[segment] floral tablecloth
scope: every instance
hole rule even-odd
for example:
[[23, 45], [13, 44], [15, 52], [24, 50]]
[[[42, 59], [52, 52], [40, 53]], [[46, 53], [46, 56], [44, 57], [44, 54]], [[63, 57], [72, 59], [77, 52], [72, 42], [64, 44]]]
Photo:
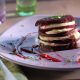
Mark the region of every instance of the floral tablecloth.
[[[13, 74], [17, 79], [18, 80], [27, 80], [27, 76], [26, 78], [25, 76], [21, 71], [17, 65], [11, 62], [7, 61], [3, 59], [2, 60], [3, 62], [7, 67]], [[0, 80], [4, 80], [4, 74], [1, 68], [0, 69]]]

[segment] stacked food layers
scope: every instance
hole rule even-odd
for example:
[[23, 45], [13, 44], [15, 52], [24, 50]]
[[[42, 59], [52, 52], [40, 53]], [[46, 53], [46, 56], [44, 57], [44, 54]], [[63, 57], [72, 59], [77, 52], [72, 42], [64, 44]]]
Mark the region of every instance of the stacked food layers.
[[39, 26], [39, 35], [40, 49], [44, 51], [56, 51], [65, 50], [77, 48], [80, 47], [78, 45], [80, 41], [80, 34], [76, 28], [76, 23], [74, 17], [70, 15], [65, 15], [63, 16], [53, 16], [41, 19], [37, 21], [35, 25], [38, 26]]

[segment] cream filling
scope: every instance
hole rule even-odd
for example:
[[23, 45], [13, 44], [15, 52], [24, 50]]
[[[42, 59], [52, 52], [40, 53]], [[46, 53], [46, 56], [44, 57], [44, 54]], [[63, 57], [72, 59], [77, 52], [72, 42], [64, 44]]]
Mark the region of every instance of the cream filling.
[[60, 40], [68, 38], [70, 38], [71, 35], [74, 35], [76, 40], [77, 39], [80, 37], [80, 34], [76, 28], [75, 31], [71, 34], [67, 36], [63, 37], [50, 37], [40, 36], [38, 37], [42, 40], [48, 41], [59, 40]]
[[[41, 43], [48, 46], [62, 46], [69, 45], [69, 43], [67, 44], [61, 44], [51, 43], [45, 42], [41, 40], [40, 39], [40, 43]], [[77, 47], [80, 47], [80, 39], [75, 43], [77, 43]]]
[[61, 44], [51, 43], [45, 42], [41, 40], [39, 42], [45, 45], [52, 46], [61, 46], [70, 45], [68, 44]]
[[79, 34], [78, 29], [75, 29], [74, 33], [72, 34], [76, 37], [74, 38], [77, 39], [80, 37], [80, 32]]
[[57, 27], [61, 27], [64, 26], [62, 27], [67, 26], [74, 25], [75, 23], [75, 21], [71, 21], [71, 22], [62, 23], [58, 24], [54, 24], [46, 26], [41, 26], [40, 29], [47, 29], [52, 28], [55, 27], [53, 28]]
[[[63, 45], [61, 46], [68, 45], [70, 44], [61, 44], [51, 43], [43, 41], [42, 40], [44, 39], [40, 40], [39, 39], [40, 43], [43, 43], [44, 45], [53, 46], [60, 46]], [[80, 38], [80, 33], [79, 33], [77, 29], [76, 28], [73, 34], [75, 38], [76, 39]], [[80, 39], [77, 41], [77, 46], [80, 47]], [[68, 36], [69, 39], [70, 36], [72, 35]], [[48, 37], [48, 39], [49, 39], [49, 38]], [[54, 39], [53, 38], [53, 40], [54, 40]], [[47, 41], [47, 40], [46, 39], [46, 41]]]
[[64, 29], [55, 29], [57, 30], [54, 29], [50, 31], [47, 31], [46, 34], [55, 34], [63, 32], [72, 30], [74, 28], [66, 28]]
[[77, 42], [77, 47], [80, 47], [80, 38]]

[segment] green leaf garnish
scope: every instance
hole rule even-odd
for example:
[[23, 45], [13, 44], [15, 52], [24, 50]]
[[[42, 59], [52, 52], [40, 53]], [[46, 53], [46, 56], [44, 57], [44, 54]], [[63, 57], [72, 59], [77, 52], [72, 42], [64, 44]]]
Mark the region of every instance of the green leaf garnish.
[[59, 19], [63, 16], [53, 16], [50, 18]]

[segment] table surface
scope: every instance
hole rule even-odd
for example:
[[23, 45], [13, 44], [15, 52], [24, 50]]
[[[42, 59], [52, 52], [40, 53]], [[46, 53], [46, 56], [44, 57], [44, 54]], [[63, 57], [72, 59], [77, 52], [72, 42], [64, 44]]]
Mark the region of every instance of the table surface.
[[[37, 2], [36, 14], [44, 14], [55, 15], [70, 14], [74, 16], [80, 16], [80, 10], [79, 12], [80, 4], [80, 0], [44, 0], [42, 1], [43, 0]], [[29, 80], [64, 80], [69, 79], [73, 79], [77, 80], [75, 79], [80, 79], [80, 70], [78, 69], [79, 70], [69, 71], [50, 71], [40, 70], [28, 68], [26, 68], [26, 70], [28, 74]], [[16, 13], [15, 8], [16, 10], [16, 4], [14, 3], [8, 3], [6, 4], [7, 8], [7, 18], [5, 22], [3, 23], [5, 24], [0, 25], [0, 34], [2, 34], [4, 32], [13, 25], [17, 22], [25, 18], [26, 17], [20, 17], [15, 14]]]

